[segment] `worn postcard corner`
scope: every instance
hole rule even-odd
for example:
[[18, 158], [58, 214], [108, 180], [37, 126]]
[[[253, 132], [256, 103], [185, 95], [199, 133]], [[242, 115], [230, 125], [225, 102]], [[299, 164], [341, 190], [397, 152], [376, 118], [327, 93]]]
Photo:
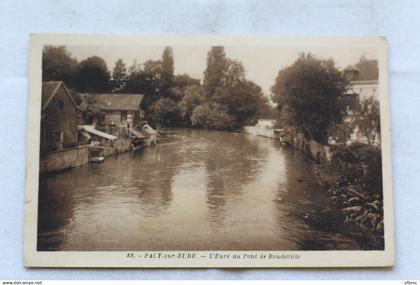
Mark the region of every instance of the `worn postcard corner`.
[[389, 109], [387, 44], [385, 37], [327, 37], [133, 36], [53, 35], [31, 34], [28, 114], [24, 260], [27, 267], [365, 267], [392, 266], [394, 262], [391, 150]]

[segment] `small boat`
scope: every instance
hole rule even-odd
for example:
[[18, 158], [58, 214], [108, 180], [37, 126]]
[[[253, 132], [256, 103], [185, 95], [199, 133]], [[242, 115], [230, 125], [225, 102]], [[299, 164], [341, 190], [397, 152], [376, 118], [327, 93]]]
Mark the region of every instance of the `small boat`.
[[89, 152], [89, 162], [92, 163], [102, 163], [105, 159], [104, 152], [104, 148], [102, 147], [98, 147], [94, 146], [96, 147], [90, 147]]
[[147, 141], [146, 139], [142, 139], [136, 138], [132, 140], [132, 147], [133, 151], [135, 151], [142, 148], [147, 145]]
[[131, 132], [132, 143], [132, 147], [133, 151], [135, 151], [142, 148], [147, 145], [147, 136], [142, 132], [138, 130], [134, 129], [132, 129]]
[[134, 151], [138, 149], [140, 149], [146, 146], [153, 146], [157, 144], [158, 140], [158, 132], [152, 128], [152, 127], [145, 123], [141, 129], [142, 130], [132, 129], [131, 128], [132, 148]]

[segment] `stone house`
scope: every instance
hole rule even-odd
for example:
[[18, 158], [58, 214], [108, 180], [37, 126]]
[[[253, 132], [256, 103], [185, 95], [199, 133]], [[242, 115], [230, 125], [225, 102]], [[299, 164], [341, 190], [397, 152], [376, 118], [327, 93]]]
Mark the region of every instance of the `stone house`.
[[[379, 85], [378, 78], [379, 80], [378, 61], [376, 60], [372, 60], [364, 59], [355, 65], [346, 67], [343, 72], [344, 76], [349, 81], [349, 87], [345, 95], [343, 95], [342, 100], [346, 108], [346, 115], [344, 119], [345, 123], [349, 125], [353, 125], [355, 116], [360, 109], [359, 109], [362, 102], [370, 98], [374, 99], [375, 101], [379, 101]], [[355, 142], [367, 143], [367, 138], [360, 133], [358, 126], [355, 126], [347, 143], [348, 144]], [[374, 143], [380, 143], [377, 139]]]
[[124, 136], [132, 129], [139, 127], [141, 121], [144, 117], [144, 113], [141, 108], [141, 104], [144, 96], [143, 94], [104, 94], [82, 93], [79, 95], [82, 100], [82, 108], [85, 108], [87, 102], [93, 102], [99, 110], [103, 111], [104, 117], [100, 123], [96, 122], [98, 129], [100, 128], [104, 131], [111, 134], [119, 136]]
[[69, 91], [63, 82], [59, 81], [42, 82], [41, 132], [41, 154], [44, 154], [72, 147], [77, 146], [78, 142], [78, 132], [77, 127], [79, 110]]

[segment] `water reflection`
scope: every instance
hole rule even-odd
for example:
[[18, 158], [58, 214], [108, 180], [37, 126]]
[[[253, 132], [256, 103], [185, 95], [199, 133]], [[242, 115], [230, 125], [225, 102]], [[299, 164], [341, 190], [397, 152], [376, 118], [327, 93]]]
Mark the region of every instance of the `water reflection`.
[[307, 203], [308, 193], [320, 193], [316, 175], [312, 172], [311, 165], [298, 155], [283, 149], [271, 140], [241, 134], [199, 130], [182, 130], [176, 139], [166, 141], [153, 148], [146, 148], [134, 154], [128, 153], [109, 158], [103, 163], [94, 167], [85, 166], [76, 168], [58, 175], [40, 178], [40, 189], [38, 250], [210, 250], [283, 249], [291, 250], [305, 248], [308, 239], [314, 240], [317, 233], [324, 238], [325, 233], [318, 231], [300, 217], [300, 209], [314, 206]]

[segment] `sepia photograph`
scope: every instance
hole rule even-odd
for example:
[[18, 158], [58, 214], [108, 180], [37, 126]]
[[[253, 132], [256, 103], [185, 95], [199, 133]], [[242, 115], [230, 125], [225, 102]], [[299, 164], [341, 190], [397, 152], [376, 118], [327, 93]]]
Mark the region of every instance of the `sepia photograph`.
[[391, 266], [393, 262], [392, 206], [386, 40], [379, 38], [316, 38], [175, 36], [171, 37], [32, 35], [30, 57], [30, 108], [28, 116], [28, 146], [25, 233], [25, 262], [26, 266], [215, 267], [352, 266]]

